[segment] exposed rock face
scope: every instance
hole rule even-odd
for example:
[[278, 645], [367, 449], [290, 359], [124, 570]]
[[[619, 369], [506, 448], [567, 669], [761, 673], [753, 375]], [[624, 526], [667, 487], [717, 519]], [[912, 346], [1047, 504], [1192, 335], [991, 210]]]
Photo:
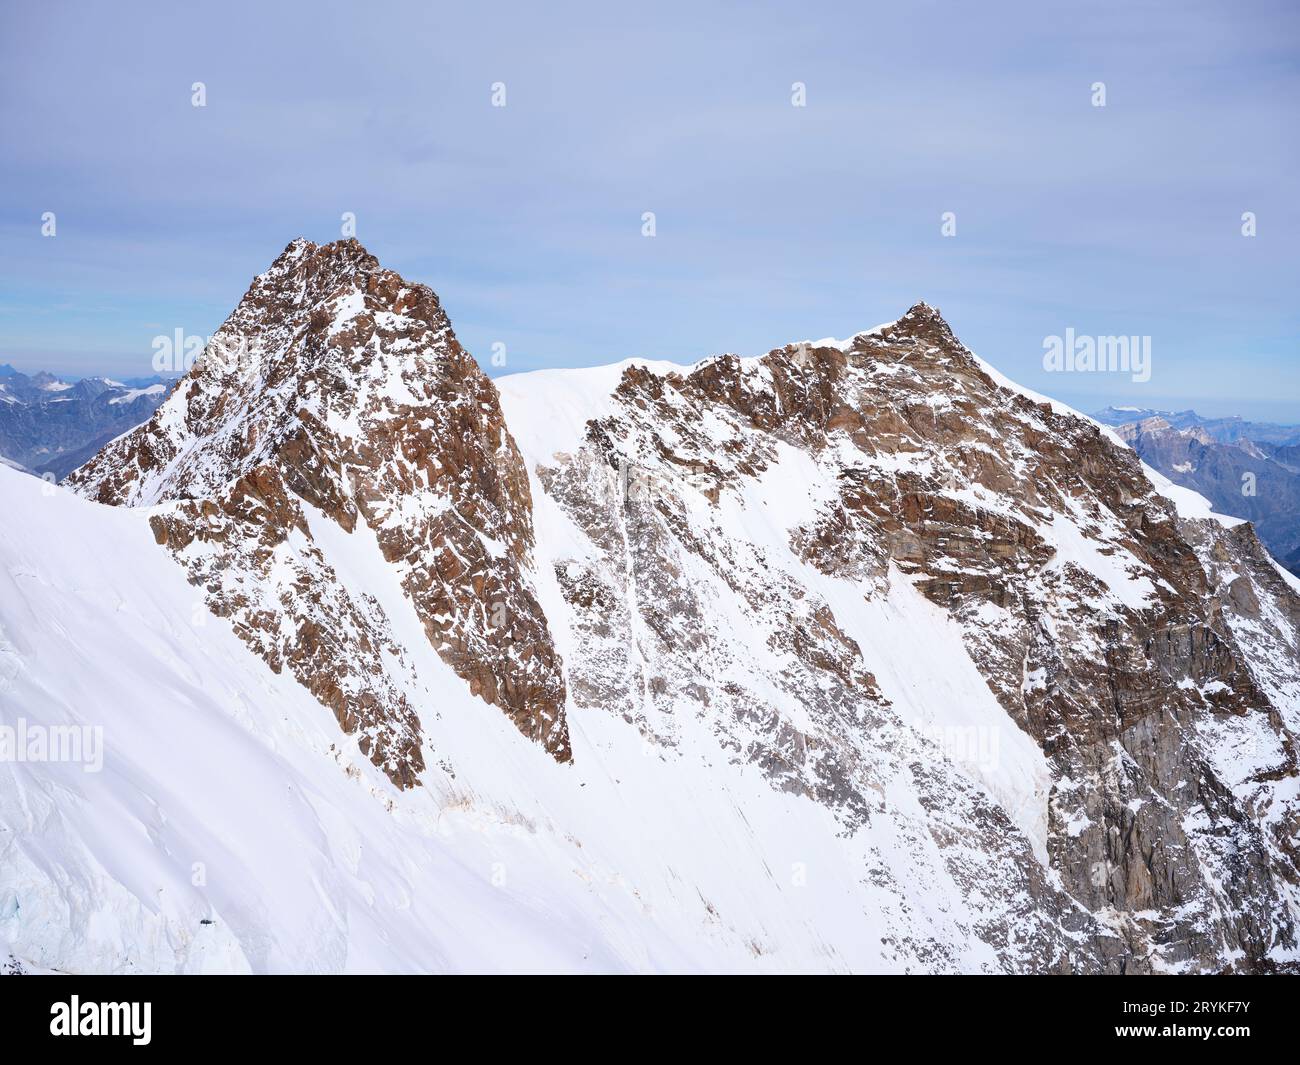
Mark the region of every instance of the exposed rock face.
[[[931, 758], [928, 778], [896, 735], [897, 712], [872, 675], [890, 665], [844, 631], [845, 600], [834, 602], [781, 564], [781, 547], [871, 601], [905, 581], [946, 612], [999, 704], [1046, 756], [1052, 782], [1043, 803], [1053, 888], [1022, 861], [977, 874], [996, 906], [1028, 892], [1035, 912], [1062, 918], [1009, 967], [1123, 971], [1262, 970], [1295, 963], [1298, 871], [1296, 861], [1297, 598], [1249, 530], [1183, 518], [1154, 490], [1135, 455], [1091, 423], [999, 385], [931, 308], [919, 304], [898, 322], [834, 346], [797, 345], [755, 360], [715, 358], [684, 374], [631, 367], [622, 375], [610, 411], [590, 423], [577, 453], [536, 456], [538, 481], [598, 548], [594, 560], [555, 559], [578, 639], [567, 665], [576, 703], [609, 708], [636, 722], [652, 742], [671, 747], [686, 715], [708, 721], [740, 759], [757, 763], [781, 788], [802, 790], [834, 809], [848, 832], [889, 809], [879, 801], [904, 772], [923, 803], [947, 806], [953, 785]], [[790, 479], [810, 488], [814, 511], [792, 518], [785, 546], [736, 536], [763, 485]], [[1027, 802], [999, 829], [1009, 840], [1032, 832], [1032, 792]], [[730, 630], [709, 621], [728, 598], [735, 603]]]
[[160, 507], [152, 520], [156, 535], [205, 590], [212, 611], [231, 618], [242, 637], [277, 670], [286, 667], [334, 712], [345, 731], [361, 733], [363, 748], [401, 785], [414, 783], [422, 766], [417, 706], [412, 708], [387, 676], [393, 657], [387, 619], [376, 601], [360, 601], [341, 584], [314, 540], [309, 512], [352, 533], [362, 524], [372, 531], [438, 652], [483, 700], [502, 708], [520, 729], [562, 761], [569, 757], [561, 665], [527, 575], [533, 538], [528, 478], [502, 419], [494, 387], [458, 343], [433, 291], [386, 271], [354, 240], [321, 246], [297, 240], [258, 278], [181, 385], [146, 425], [109, 447], [71, 479], [77, 490], [104, 503]]

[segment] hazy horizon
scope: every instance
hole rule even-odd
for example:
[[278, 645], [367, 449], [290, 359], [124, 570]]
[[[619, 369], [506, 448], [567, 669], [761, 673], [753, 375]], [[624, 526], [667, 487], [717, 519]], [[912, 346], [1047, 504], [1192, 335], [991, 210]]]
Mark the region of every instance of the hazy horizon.
[[[1266, 400], [1225, 400], [1215, 397], [1171, 396], [1145, 392], [1135, 395], [1117, 393], [1109, 398], [1104, 394], [1071, 394], [1068, 390], [1040, 390], [1086, 415], [1092, 415], [1109, 406], [1132, 406], [1147, 409], [1178, 412], [1192, 410], [1202, 416], [1212, 418], [1238, 416], [1250, 421], [1300, 424], [1300, 406], [1291, 401], [1273, 402]], [[170, 378], [175, 375], [157, 375], [148, 363], [138, 372], [115, 372], [80, 369], [73, 371], [42, 365], [27, 365], [0, 357], [0, 366], [9, 365], [20, 372], [30, 374], [45, 371], [70, 380], [86, 377], [128, 378], [133, 379], [159, 376]], [[516, 374], [564, 367], [493, 368], [489, 358], [473, 353], [488, 377], [499, 378]], [[760, 351], [744, 352], [711, 352], [692, 358], [653, 360], [675, 362], [685, 367], [702, 360], [724, 354], [747, 356], [761, 355], [784, 344], [797, 342], [796, 337]], [[629, 355], [610, 358], [606, 365], [644, 356]], [[960, 339], [961, 333], [954, 324], [954, 330]], [[988, 360], [1000, 370], [995, 360]], [[1295, 411], [1289, 417], [1286, 411]]]

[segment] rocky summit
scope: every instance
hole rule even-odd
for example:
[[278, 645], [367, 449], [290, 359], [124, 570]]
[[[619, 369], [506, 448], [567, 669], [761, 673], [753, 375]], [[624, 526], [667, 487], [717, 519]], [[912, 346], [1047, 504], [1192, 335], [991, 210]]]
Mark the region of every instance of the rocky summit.
[[386, 619], [369, 594], [345, 589], [312, 535], [312, 523], [331, 522], [351, 534], [361, 521], [401, 580], [432, 644], [478, 696], [503, 708], [522, 731], [562, 760], [569, 758], [563, 677], [543, 613], [522, 575], [533, 541], [528, 475], [503, 422], [496, 391], [458, 342], [434, 292], [383, 269], [355, 240], [324, 247], [296, 240], [251, 288], [172, 399], [144, 426], [111, 445], [70, 479], [77, 490], [103, 503], [134, 506], [165, 504], [149, 519], [156, 536], [206, 592], [207, 601], [276, 672], [285, 667], [334, 712], [344, 730], [361, 734], [363, 748], [400, 787], [413, 786], [423, 766], [418, 715], [391, 673], [404, 668]]
[[[192, 369], [145, 424], [107, 446], [42, 505], [39, 482], [0, 468], [0, 490], [23, 517], [0, 532], [0, 699], [36, 723], [76, 720], [104, 727], [103, 772], [62, 776], [58, 824], [39, 765], [0, 776], [0, 819], [13, 833], [0, 881], [0, 911], [14, 965], [94, 971], [459, 969], [1170, 973], [1300, 970], [1300, 582], [1270, 559], [1252, 529], [1153, 471], [1110, 429], [1011, 383], [962, 345], [937, 310], [921, 302], [894, 321], [848, 338], [788, 344], [760, 357], [538, 371], [490, 381], [459, 343], [435, 293], [384, 268], [353, 239], [323, 246], [297, 240], [258, 278]], [[133, 561], [132, 577], [98, 571], [77, 547], [92, 541]], [[69, 666], [59, 647], [94, 637], [106, 648]], [[152, 872], [130, 876], [123, 849]]]

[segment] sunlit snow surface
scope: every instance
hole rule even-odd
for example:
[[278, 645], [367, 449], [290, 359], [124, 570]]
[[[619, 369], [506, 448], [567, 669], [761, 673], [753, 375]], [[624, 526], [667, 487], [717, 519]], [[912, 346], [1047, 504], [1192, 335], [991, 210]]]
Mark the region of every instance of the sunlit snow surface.
[[[69, 971], [718, 970], [882, 970], [909, 963], [880, 944], [894, 900], [862, 883], [865, 839], [843, 840], [825, 808], [775, 791], [757, 772], [717, 759], [666, 762], [642, 745], [633, 728], [602, 713], [573, 715], [574, 765], [563, 767], [520, 736], [503, 714], [475, 699], [431, 650], [365, 529], [350, 536], [326, 521], [313, 522], [346, 581], [361, 581], [383, 602], [427, 689], [416, 694], [433, 761], [444, 757], [456, 767], [455, 780], [431, 768], [423, 788], [400, 794], [339, 731], [331, 715], [287, 675], [276, 676], [204, 607], [178, 566], [152, 542], [146, 511], [106, 508], [7, 469], [0, 472], [0, 650], [17, 666], [0, 686], [4, 722], [102, 725], [106, 755], [101, 773], [73, 764], [0, 763], [0, 943], [27, 968]], [[915, 926], [951, 927], [956, 891], [940, 882], [912, 886]], [[993, 964], [992, 952], [974, 939], [958, 947], [960, 968]], [[913, 858], [902, 852], [888, 857], [905, 869]], [[690, 737], [702, 753], [712, 740]]]

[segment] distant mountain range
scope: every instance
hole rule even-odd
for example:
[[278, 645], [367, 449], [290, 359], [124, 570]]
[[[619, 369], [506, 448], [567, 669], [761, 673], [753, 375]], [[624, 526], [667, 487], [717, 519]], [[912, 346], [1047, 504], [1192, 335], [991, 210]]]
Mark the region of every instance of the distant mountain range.
[[138, 378], [122, 381], [101, 377], [67, 378], [45, 372], [27, 375], [6, 364], [0, 366], [0, 459], [38, 475], [52, 474], [59, 480], [91, 458], [104, 444], [146, 420], [165, 397], [171, 385], [160, 377]]
[[1130, 424], [1156, 417], [1161, 418], [1176, 430], [1199, 429], [1216, 441], [1223, 443], [1234, 443], [1245, 440], [1258, 444], [1265, 443], [1287, 446], [1300, 445], [1300, 425], [1248, 421], [1239, 417], [1204, 418], [1191, 409], [1178, 412], [1128, 406], [1111, 406], [1093, 415], [1095, 419], [1111, 426]]
[[1115, 428], [1147, 464], [1178, 484], [1193, 489], [1208, 498], [1220, 513], [1248, 519], [1255, 525], [1259, 537], [1280, 562], [1300, 575], [1300, 426], [1253, 422], [1237, 418], [1203, 418], [1194, 411], [1164, 412], [1144, 408], [1108, 407], [1093, 417]]

